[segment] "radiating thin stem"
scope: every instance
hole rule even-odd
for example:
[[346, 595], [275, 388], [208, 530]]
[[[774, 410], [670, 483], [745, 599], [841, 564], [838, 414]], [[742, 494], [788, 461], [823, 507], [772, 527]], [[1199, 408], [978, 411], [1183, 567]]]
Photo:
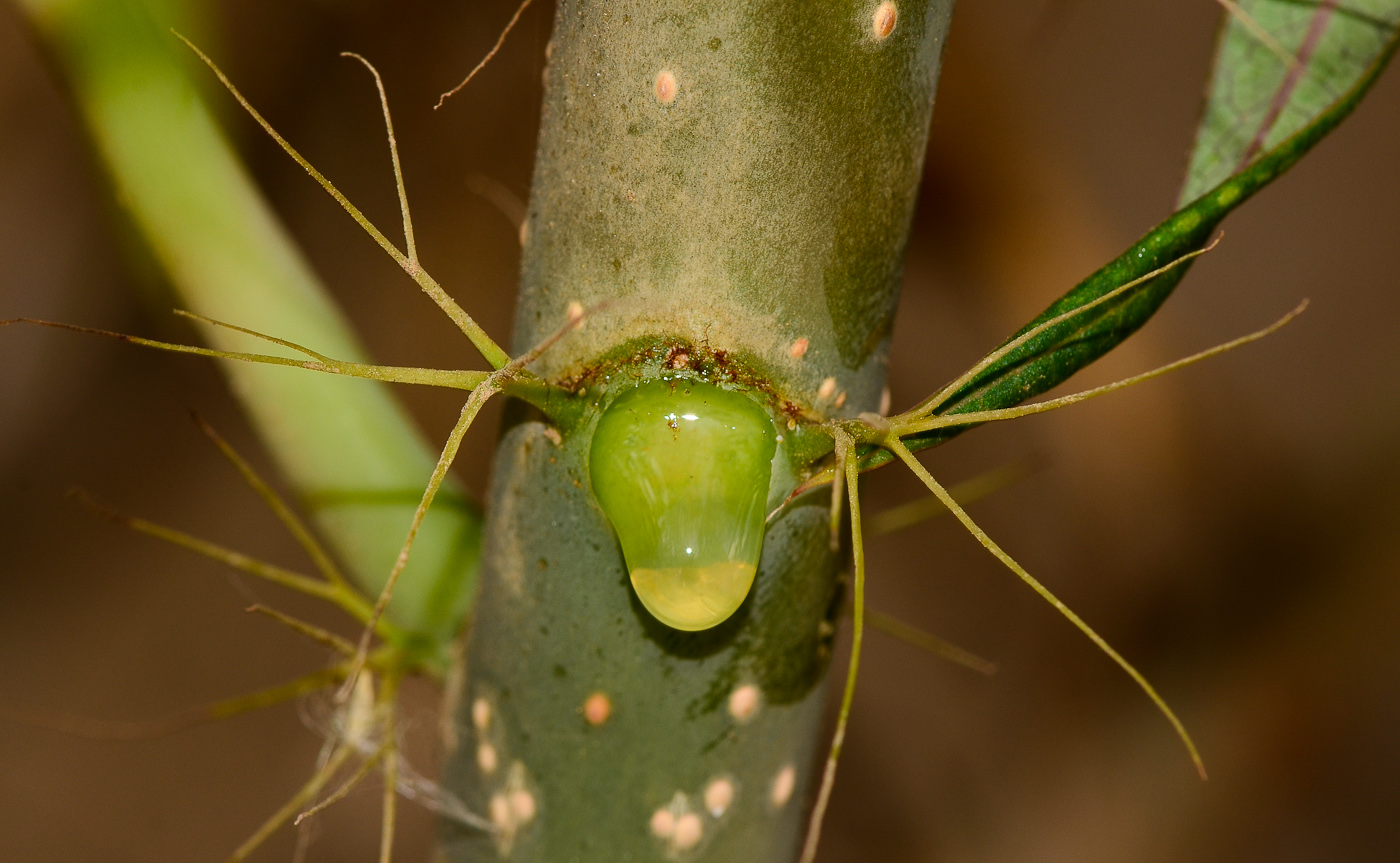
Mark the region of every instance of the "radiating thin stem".
[[356, 207], [322, 174], [278, 133], [241, 93], [217, 65], [203, 52], [181, 34], [175, 34], [211, 69], [221, 83], [267, 134], [339, 203], [342, 207], [400, 266], [448, 316], [468, 338], [493, 368], [503, 368], [509, 361], [509, 356], [421, 266], [402, 252]]
[[[307, 822], [297, 826], [297, 836], [292, 859], [292, 863], [305, 863], [306, 854], [314, 837], [314, 827], [312, 823]], [[322, 770], [338, 745], [332, 740], [326, 740], [319, 751], [315, 771]]]
[[1214, 249], [1219, 241], [1218, 237], [1203, 248], [1187, 253], [1165, 265], [1115, 288], [1095, 299], [1053, 317], [1033, 327], [987, 355], [949, 384], [908, 411], [891, 418], [891, 422], [908, 417], [921, 416], [936, 410], [943, 406], [945, 402], [992, 365], [1040, 334], [1072, 318], [1109, 301], [1189, 261]]
[[396, 140], [386, 93], [380, 73], [366, 58], [355, 52], [341, 52], [342, 57], [354, 58], [364, 65], [374, 77], [381, 105], [401, 209], [408, 261], [418, 263], [416, 244]]
[[838, 427], [834, 432], [838, 451], [844, 450], [843, 469], [850, 509], [851, 531], [853, 561], [853, 627], [851, 651], [846, 683], [837, 722], [818, 795], [810, 820], [800, 863], [812, 863], [817, 853], [823, 821], [834, 783], [838, 761], [844, 741], [856, 683], [863, 640], [865, 569], [858, 488], [859, 474], [854, 441], [848, 433]]
[[288, 348], [294, 351], [306, 354], [314, 359], [324, 362], [335, 362], [332, 359], [308, 347], [295, 342], [230, 323], [207, 317], [187, 310], [177, 308], [172, 310], [173, 314], [180, 317], [243, 334]]
[[[916, 525], [930, 519], [948, 513], [936, 497], [924, 497], [885, 509], [871, 516], [867, 524], [867, 533], [873, 537], [884, 536]], [[1035, 467], [1031, 461], [1022, 460], [998, 467], [951, 487], [950, 492], [957, 501], [965, 506], [989, 496], [1012, 485], [1028, 476]]]
[[[107, 337], [130, 343], [161, 350], [207, 357], [298, 368], [311, 371], [386, 382], [435, 386], [463, 390], [471, 390], [488, 376], [488, 372], [472, 370], [457, 371], [410, 367], [384, 366], [330, 359], [304, 360], [281, 356], [218, 350], [166, 342], [98, 329], [31, 318], [0, 319], [0, 326], [24, 323]], [[293, 345], [288, 342], [241, 328], [208, 319], [202, 319], [209, 323], [241, 331], [280, 344]], [[311, 354], [308, 349], [295, 345], [296, 350]]]
[[1143, 373], [1109, 384], [1073, 394], [1032, 404], [1002, 409], [942, 415], [910, 420], [894, 419], [890, 425], [898, 435], [902, 436], [938, 428], [1013, 419], [1051, 411], [1135, 385], [1265, 338], [1288, 324], [1307, 308], [1309, 301], [1305, 300], [1294, 309], [1268, 327]]
[[168, 527], [137, 517], [126, 515], [110, 509], [97, 502], [82, 490], [75, 490], [72, 494], [78, 501], [95, 514], [128, 528], [160, 539], [222, 563], [235, 569], [290, 589], [323, 599], [334, 601], [337, 592], [335, 586], [254, 558]]
[[395, 738], [396, 730], [393, 711], [391, 709], [385, 721], [385, 746], [387, 751], [383, 767], [383, 795], [381, 827], [381, 839], [379, 863], [391, 863], [393, 843], [395, 834], [398, 787], [398, 778], [397, 771], [398, 763], [397, 748]]
[[42, 728], [86, 739], [118, 741], [144, 740], [162, 737], [205, 723], [238, 715], [278, 704], [327, 687], [341, 680], [350, 664], [344, 664], [321, 670], [269, 688], [186, 710], [161, 719], [138, 721], [111, 721], [0, 705], [0, 718], [32, 727]]
[[472, 392], [446, 442], [413, 517], [408, 533], [387, 580], [371, 612], [360, 640], [353, 668], [338, 696], [342, 700], [347, 697], [357, 675], [367, 656], [370, 640], [392, 596], [398, 580], [407, 564], [413, 546], [422, 523], [458, 452], [463, 438], [485, 402], [499, 390], [498, 378], [493, 377]]
[[996, 673], [997, 665], [961, 647], [890, 615], [867, 608], [866, 615], [871, 626], [898, 640], [979, 673], [990, 676]]
[[[1308, 307], [1309, 301], [1305, 300], [1286, 315], [1266, 328], [1138, 375], [1090, 390], [1032, 404], [993, 410], [932, 415], [920, 414], [917, 408], [880, 422], [902, 437], [934, 429], [964, 426], [1017, 418], [1050, 411], [1134, 385], [1262, 339], [1284, 327]], [[834, 467], [828, 467], [815, 473], [797, 486], [783, 503], [768, 515], [767, 521], [771, 522], [787, 504], [802, 494], [836, 480]], [[907, 525], [886, 523], [875, 529], [872, 518], [872, 530], [880, 534]], [[936, 515], [939, 509], [928, 509], [928, 516]], [[916, 504], [911, 504], [911, 513], [920, 507]]]
[[462, 90], [496, 55], [502, 47], [508, 35], [515, 26], [532, 0], [523, 0], [510, 20], [500, 34], [494, 45], [478, 64], [471, 70], [462, 82], [440, 96], [438, 103], [434, 106], [434, 110], [441, 108], [446, 99]]
[[348, 582], [328, 552], [305, 524], [282, 498], [222, 436], [197, 412], [191, 411], [191, 415], [195, 423], [235, 468], [243, 479], [258, 495], [308, 555], [318, 570], [331, 583], [348, 587]]
[[[97, 502], [81, 490], [74, 490], [73, 495], [92, 512], [115, 523], [184, 548], [243, 572], [293, 590], [329, 601], [362, 622], [369, 621], [372, 615], [372, 609], [368, 602], [353, 589], [306, 576], [159, 524], [111, 510]], [[394, 628], [386, 622], [376, 624], [383, 636], [394, 635]]]
[[353, 774], [329, 795], [297, 815], [292, 824], [299, 826], [307, 819], [329, 808], [346, 797], [359, 783], [364, 780], [384, 756], [386, 746], [382, 746], [368, 757], [364, 758]]
[[304, 636], [344, 655], [353, 657], [355, 653], [355, 646], [347, 640], [322, 628], [306, 622], [264, 605], [256, 604], [245, 610], [251, 613], [258, 613], [268, 617]]
[[932, 476], [897, 437], [890, 435], [884, 443], [943, 503], [984, 547], [1071, 622], [1133, 679], [1169, 721], [1186, 748], [1202, 779], [1206, 778], [1205, 767], [1196, 747], [1184, 725], [1146, 678], [1073, 611], [1031, 575], [984, 532], [942, 486]]
[[835, 457], [834, 478], [832, 483], [829, 520], [829, 547], [834, 552], [840, 550], [840, 530], [844, 499], [845, 464], [848, 454], [845, 448], [838, 445], [834, 450]]
[[239, 863], [244, 860], [280, 827], [299, 812], [324, 786], [354, 751], [352, 747], [341, 745], [331, 756], [320, 770], [316, 771], [308, 781], [271, 817], [252, 834], [228, 859], [228, 863]]
[[202, 709], [203, 717], [211, 721], [227, 718], [282, 703], [327, 687], [343, 678], [349, 668], [348, 663], [341, 663], [311, 673], [283, 684], [263, 690], [217, 702]]

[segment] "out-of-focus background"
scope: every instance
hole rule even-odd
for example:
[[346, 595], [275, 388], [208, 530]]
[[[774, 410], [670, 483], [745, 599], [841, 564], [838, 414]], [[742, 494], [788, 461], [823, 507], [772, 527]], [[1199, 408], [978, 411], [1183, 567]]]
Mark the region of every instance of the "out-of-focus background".
[[[1309, 296], [1309, 313], [1267, 342], [1090, 405], [973, 432], [924, 459], [950, 483], [1020, 459], [1040, 465], [1035, 474], [973, 508], [985, 527], [1153, 679], [1196, 735], [1212, 775], [1203, 785], [1165, 722], [1124, 675], [947, 519], [874, 541], [869, 602], [996, 660], [1001, 672], [987, 679], [872, 633], [821, 859], [828, 861], [1382, 861], [1400, 852], [1400, 303], [1400, 71], [1391, 70], [1353, 118], [1296, 169], [1226, 222], [1227, 234], [1146, 330], [1073, 382], [1099, 384], [1257, 328]], [[218, 566], [96, 520], [63, 498], [76, 485], [113, 505], [290, 565], [301, 562], [294, 545], [184, 416], [194, 406], [265, 467], [212, 365], [51, 330], [4, 328], [0, 346], [0, 706], [111, 720], [146, 719], [297, 676], [324, 661], [318, 651], [243, 609], [256, 597], [346, 631], [337, 617], [270, 588], [229, 578]], [[896, 408], [930, 392], [1170, 211], [1191, 141], [1220, 7], [1211, 0], [965, 0], [954, 19], [890, 368]], [[519, 256], [514, 229], [489, 196], [527, 196], [550, 8], [538, 2], [480, 78], [436, 113], [430, 107], [494, 43], [515, 2], [435, 3], [416, 0], [244, 0], [217, 4], [206, 45], [274, 124], [382, 225], [398, 215], [377, 106], [363, 70], [336, 55], [354, 49], [377, 62], [390, 90], [424, 262], [494, 334], [507, 334]], [[0, 861], [220, 861], [305, 778], [319, 748], [313, 708], [285, 706], [151, 741], [102, 742], [0, 720]], [[23, 314], [148, 335], [183, 337], [124, 229], [56, 76], [14, 7], [0, 5], [0, 318]], [[474, 361], [464, 340], [329, 199], [218, 94], [212, 95], [264, 188], [381, 361], [451, 367]], [[373, 860], [378, 794], [365, 789], [321, 819], [307, 860]], [[457, 412], [451, 394], [403, 391], [425, 431], [440, 440]], [[412, 690], [414, 762], [431, 772], [433, 690]], [[872, 511], [918, 496], [912, 478], [886, 469], [867, 482]], [[399, 860], [426, 860], [432, 820], [407, 805]], [[492, 437], [481, 433], [459, 459], [459, 473], [478, 491], [485, 483]], [[295, 838], [284, 831], [256, 859], [290, 859]]]

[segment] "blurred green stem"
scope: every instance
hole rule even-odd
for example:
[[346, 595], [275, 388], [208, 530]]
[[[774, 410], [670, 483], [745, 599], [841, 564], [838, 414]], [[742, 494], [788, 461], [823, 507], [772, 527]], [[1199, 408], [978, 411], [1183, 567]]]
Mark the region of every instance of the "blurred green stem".
[[[166, 11], [134, 0], [22, 0], [21, 4], [56, 57], [121, 204], [150, 248], [182, 305], [201, 315], [276, 335], [346, 361], [366, 361], [365, 352], [346, 320], [278, 221], [201, 100], [180, 45], [159, 17]], [[435, 455], [383, 383], [307, 374], [303, 370], [223, 361], [220, 365], [274, 461], [363, 591], [376, 596], [390, 571], [422, 489], [432, 471]], [[475, 506], [458, 486], [448, 483], [429, 514], [388, 613], [397, 624], [445, 643], [458, 629], [473, 594], [480, 542], [480, 518]], [[204, 339], [219, 350], [269, 352], [268, 344], [236, 332], [200, 324]]]

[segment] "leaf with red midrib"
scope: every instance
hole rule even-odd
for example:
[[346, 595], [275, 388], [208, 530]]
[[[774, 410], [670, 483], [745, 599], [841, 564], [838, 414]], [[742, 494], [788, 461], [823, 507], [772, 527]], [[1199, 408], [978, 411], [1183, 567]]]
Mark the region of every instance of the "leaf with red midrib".
[[1189, 203], [1288, 138], [1342, 98], [1382, 54], [1400, 30], [1400, 0], [1221, 0], [1225, 10], [1204, 112], [1180, 202]]

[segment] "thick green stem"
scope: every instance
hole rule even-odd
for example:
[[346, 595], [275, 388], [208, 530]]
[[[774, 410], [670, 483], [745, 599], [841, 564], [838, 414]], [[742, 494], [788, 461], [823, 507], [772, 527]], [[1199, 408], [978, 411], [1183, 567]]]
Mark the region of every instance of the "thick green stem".
[[[679, 374], [749, 391], [767, 406], [780, 435], [770, 488], [769, 510], [792, 490], [814, 449], [832, 445], [810, 422], [876, 408], [883, 384], [887, 343], [951, 1], [869, 2], [808, 3], [803, 0], [672, 0], [603, 4], [566, 0], [557, 6], [515, 332], [516, 350], [539, 342], [581, 308], [612, 302], [532, 367], [547, 377], [572, 380], [585, 392], [582, 416], [558, 430], [530, 421], [508, 431], [497, 452], [481, 590], [468, 648], [469, 673], [458, 723], [463, 746], [448, 767], [447, 784], [475, 810], [492, 814], [496, 834], [448, 833], [448, 854], [455, 861], [793, 860], [805, 828], [824, 704], [823, 682], [839, 608], [841, 556], [830, 548], [827, 500], [809, 495], [768, 526], [753, 592], [733, 616], [712, 629], [681, 633], [653, 619], [633, 591], [618, 541], [592, 493], [588, 454], [599, 413], [637, 381]], [[535, 807], [524, 819], [505, 800], [524, 787]]]

